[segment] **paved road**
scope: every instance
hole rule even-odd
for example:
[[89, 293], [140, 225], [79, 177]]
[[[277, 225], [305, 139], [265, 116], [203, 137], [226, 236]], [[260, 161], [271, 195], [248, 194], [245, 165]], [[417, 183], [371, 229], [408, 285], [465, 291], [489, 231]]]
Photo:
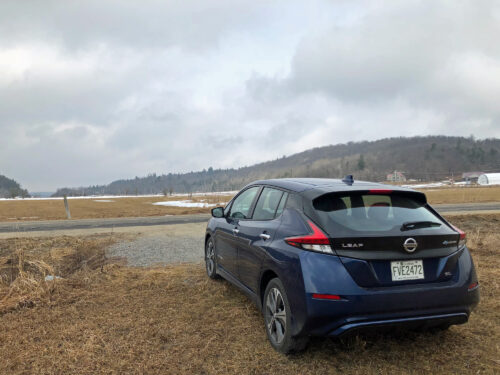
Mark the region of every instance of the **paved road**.
[[163, 225], [184, 224], [205, 222], [209, 220], [210, 215], [206, 214], [196, 214], [192, 215], [164, 216], [146, 217], [124, 218], [98, 219], [57, 220], [43, 221], [29, 221], [7, 222], [0, 222], [0, 233], [13, 232], [48, 231], [78, 229], [113, 228], [122, 227], [129, 227], [146, 226]]
[[[181, 224], [196, 223], [206, 222], [210, 216], [206, 214], [197, 214], [193, 215], [165, 216], [148, 217], [126, 218], [100, 219], [60, 220], [44, 221], [0, 222], [0, 233], [17, 232], [46, 231], [77, 229], [112, 228], [119, 227], [128, 227]], [[466, 204], [452, 204], [432, 205], [439, 213], [480, 211], [500, 211], [500, 203], [468, 203]]]

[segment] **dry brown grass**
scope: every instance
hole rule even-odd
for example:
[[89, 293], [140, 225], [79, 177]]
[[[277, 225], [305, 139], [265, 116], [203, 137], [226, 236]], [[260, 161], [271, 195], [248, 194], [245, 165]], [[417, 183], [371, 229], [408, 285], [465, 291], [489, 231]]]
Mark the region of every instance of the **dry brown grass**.
[[261, 314], [245, 296], [227, 282], [208, 280], [201, 265], [186, 265], [147, 269], [135, 269], [113, 265], [86, 274], [86, 283], [76, 276], [60, 282], [53, 292], [50, 303], [22, 309], [0, 316], [0, 373], [77, 374], [157, 373], [178, 374], [331, 374], [335, 373], [356, 374], [494, 374], [500, 371], [499, 341], [500, 335], [500, 306], [499, 289], [500, 263], [498, 252], [500, 215], [452, 217], [453, 222], [469, 232], [471, 249], [477, 266], [482, 287], [482, 301], [468, 323], [438, 334], [414, 333], [367, 334], [344, 340], [314, 339], [305, 353], [288, 357], [275, 353], [267, 342]]
[[429, 203], [434, 204], [471, 203], [500, 202], [500, 186], [485, 187], [475, 186], [473, 187], [451, 188], [429, 189], [422, 189], [420, 190], [426, 194]]
[[[124, 262], [118, 259], [108, 259], [105, 255], [105, 247], [113, 243], [118, 239], [117, 235], [108, 234], [104, 235], [95, 235], [82, 238], [66, 236], [53, 238], [13, 238], [0, 241], [0, 314], [26, 306], [30, 307], [50, 301], [58, 279], [44, 280], [47, 275], [65, 278], [74, 277], [76, 273], [80, 278], [83, 272], [87, 272], [102, 267], [111, 262]], [[124, 234], [120, 238], [128, 238]]]
[[[178, 197], [172, 197], [145, 197], [123, 198], [111, 198], [105, 200], [112, 200], [112, 202], [97, 202], [100, 198], [90, 199], [70, 199], [69, 204], [72, 219], [101, 218], [136, 217], [171, 215], [177, 215], [201, 213], [209, 213], [211, 208], [194, 208], [176, 207], [156, 206], [151, 203], [166, 201], [179, 200], [191, 200], [194, 202], [216, 203], [229, 201], [233, 196], [194, 196], [190, 198], [186, 196]], [[0, 221], [35, 220], [61, 220], [66, 219], [66, 214], [62, 198], [58, 200], [28, 200], [0, 201]]]

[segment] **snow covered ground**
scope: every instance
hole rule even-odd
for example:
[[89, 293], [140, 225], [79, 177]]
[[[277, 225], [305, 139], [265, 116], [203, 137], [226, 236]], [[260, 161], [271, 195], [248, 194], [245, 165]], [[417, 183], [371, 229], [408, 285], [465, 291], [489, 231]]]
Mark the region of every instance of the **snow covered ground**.
[[420, 184], [411, 184], [401, 185], [402, 187], [407, 188], [434, 188], [441, 187], [462, 186], [468, 186], [467, 182], [462, 181], [460, 182], [449, 183], [443, 182], [439, 182]]
[[226, 203], [212, 204], [201, 202], [193, 202], [190, 200], [183, 200], [181, 201], [168, 201], [151, 203], [154, 205], [161, 206], [182, 207], [190, 207], [188, 208], [198, 207], [205, 208], [210, 207], [214, 207], [218, 205], [223, 205]]
[[404, 185], [401, 185], [401, 187], [408, 188], [434, 188], [439, 187], [450, 186], [443, 183], [439, 182], [435, 183], [419, 184]]

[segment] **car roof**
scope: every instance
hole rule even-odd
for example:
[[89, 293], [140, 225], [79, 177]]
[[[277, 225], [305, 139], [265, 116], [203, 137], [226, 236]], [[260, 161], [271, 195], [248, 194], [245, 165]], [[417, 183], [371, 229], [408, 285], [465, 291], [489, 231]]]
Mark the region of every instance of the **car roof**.
[[352, 184], [347, 183], [340, 179], [310, 178], [281, 178], [279, 179], [269, 179], [256, 181], [248, 185], [267, 185], [285, 189], [299, 193], [308, 192], [308, 195], [312, 195], [309, 193], [316, 193], [313, 195], [319, 195], [332, 192], [355, 191], [377, 189], [385, 189], [394, 191], [415, 192], [414, 190], [397, 186], [364, 181], [358, 181], [354, 180]]

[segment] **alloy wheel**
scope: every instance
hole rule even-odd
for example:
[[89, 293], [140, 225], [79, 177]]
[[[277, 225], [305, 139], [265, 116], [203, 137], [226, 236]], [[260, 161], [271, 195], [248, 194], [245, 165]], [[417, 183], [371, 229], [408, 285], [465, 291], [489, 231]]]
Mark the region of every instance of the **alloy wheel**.
[[286, 330], [286, 312], [283, 297], [280, 291], [276, 288], [270, 289], [266, 299], [266, 326], [268, 331], [271, 338], [276, 344], [280, 344], [283, 340], [285, 336]]
[[206, 253], [206, 260], [205, 258], [206, 263], [206, 267], [208, 275], [210, 276], [214, 273], [215, 267], [215, 255], [214, 246], [212, 240], [209, 240], [207, 244]]

